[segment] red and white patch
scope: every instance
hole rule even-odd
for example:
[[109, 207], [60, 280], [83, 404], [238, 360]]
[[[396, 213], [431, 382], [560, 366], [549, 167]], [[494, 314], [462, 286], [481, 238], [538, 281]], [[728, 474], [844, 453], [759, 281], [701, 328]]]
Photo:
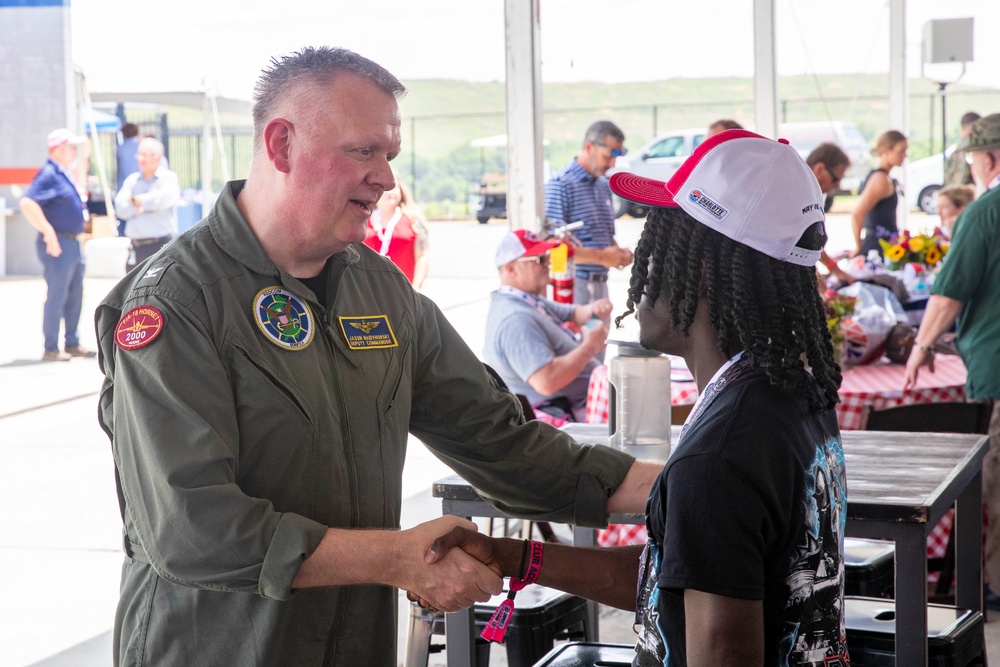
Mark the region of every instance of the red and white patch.
[[147, 345], [154, 341], [163, 329], [164, 321], [162, 313], [157, 308], [150, 306], [140, 306], [130, 310], [123, 315], [115, 330], [115, 343], [120, 349], [128, 351], [138, 349]]

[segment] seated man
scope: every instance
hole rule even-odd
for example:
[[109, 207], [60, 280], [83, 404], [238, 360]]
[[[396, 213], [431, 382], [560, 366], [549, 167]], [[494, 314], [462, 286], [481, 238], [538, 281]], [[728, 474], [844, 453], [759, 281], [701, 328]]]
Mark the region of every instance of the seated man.
[[[519, 230], [506, 234], [498, 248], [496, 262], [500, 275], [501, 287], [492, 294], [486, 329], [484, 361], [496, 370], [513, 393], [524, 395], [537, 410], [559, 417], [583, 421], [589, 379], [592, 371], [600, 362], [593, 357], [604, 349], [608, 329], [603, 320], [610, 315], [612, 305], [608, 299], [600, 299], [584, 306], [555, 303], [544, 298], [549, 279], [548, 252], [559, 243], [543, 242], [530, 231]], [[561, 325], [571, 321], [582, 328], [582, 340]]]

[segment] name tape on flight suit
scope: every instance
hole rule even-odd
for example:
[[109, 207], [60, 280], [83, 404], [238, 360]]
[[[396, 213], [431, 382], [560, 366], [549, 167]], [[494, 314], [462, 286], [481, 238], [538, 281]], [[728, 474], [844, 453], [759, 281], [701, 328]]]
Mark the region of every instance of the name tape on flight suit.
[[347, 317], [342, 316], [338, 317], [344, 336], [349, 348], [353, 350], [376, 349], [397, 347], [398, 343], [388, 321], [387, 315], [373, 315], [369, 316]]
[[282, 349], [291, 350], [301, 350], [308, 346], [313, 338], [315, 327], [314, 317], [306, 301], [279, 286], [273, 286], [262, 289], [255, 298], [253, 309], [255, 322], [267, 339]]
[[155, 340], [163, 329], [164, 321], [162, 313], [155, 307], [146, 305], [133, 308], [124, 314], [116, 327], [114, 339], [117, 346], [121, 349], [127, 351], [136, 350], [149, 344]]

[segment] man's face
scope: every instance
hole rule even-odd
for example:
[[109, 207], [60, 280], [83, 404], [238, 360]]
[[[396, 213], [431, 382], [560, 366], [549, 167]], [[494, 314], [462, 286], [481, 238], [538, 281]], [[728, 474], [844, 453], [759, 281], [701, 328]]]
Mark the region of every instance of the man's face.
[[612, 154], [623, 149], [623, 143], [611, 136], [606, 136], [597, 142], [588, 142], [584, 148], [585, 163], [581, 163], [585, 170], [593, 176], [598, 177], [604, 176], [609, 169], [615, 165], [616, 159]]
[[147, 178], [154, 173], [159, 166], [162, 158], [159, 152], [155, 147], [146, 145], [140, 145], [136, 155], [138, 165], [140, 170], [143, 174]]
[[824, 163], [820, 163], [821, 168], [816, 175], [819, 185], [823, 194], [827, 194], [837, 189], [848, 167], [846, 164], [831, 169]]
[[549, 270], [550, 266], [549, 253], [539, 256], [523, 257], [510, 263], [511, 274], [509, 284], [530, 294], [544, 296], [550, 280]]
[[296, 207], [292, 215], [296, 226], [290, 230], [300, 242], [311, 243], [318, 251], [336, 253], [364, 240], [367, 221], [384, 191], [392, 189], [395, 183], [389, 163], [400, 151], [400, 116], [396, 100], [365, 78], [344, 72], [333, 75], [328, 83], [312, 90], [312, 94], [297, 96], [298, 101], [291, 104], [288, 115], [294, 126], [290, 131], [289, 170], [286, 183]]
[[967, 153], [967, 161], [970, 165], [973, 179], [977, 186], [984, 188], [987, 187], [990, 182], [1000, 171], [1000, 151], [972, 151]]
[[78, 149], [77, 145], [70, 142], [65, 142], [52, 150], [51, 155], [52, 159], [63, 167], [69, 167], [75, 160], [78, 153]]

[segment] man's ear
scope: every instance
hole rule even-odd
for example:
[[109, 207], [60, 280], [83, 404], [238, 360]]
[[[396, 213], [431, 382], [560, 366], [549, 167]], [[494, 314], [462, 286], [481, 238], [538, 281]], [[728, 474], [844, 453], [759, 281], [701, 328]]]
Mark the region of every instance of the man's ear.
[[268, 122], [263, 131], [263, 139], [268, 158], [272, 163], [277, 171], [285, 173], [290, 172], [291, 140], [295, 128], [288, 120], [281, 118], [275, 118]]

